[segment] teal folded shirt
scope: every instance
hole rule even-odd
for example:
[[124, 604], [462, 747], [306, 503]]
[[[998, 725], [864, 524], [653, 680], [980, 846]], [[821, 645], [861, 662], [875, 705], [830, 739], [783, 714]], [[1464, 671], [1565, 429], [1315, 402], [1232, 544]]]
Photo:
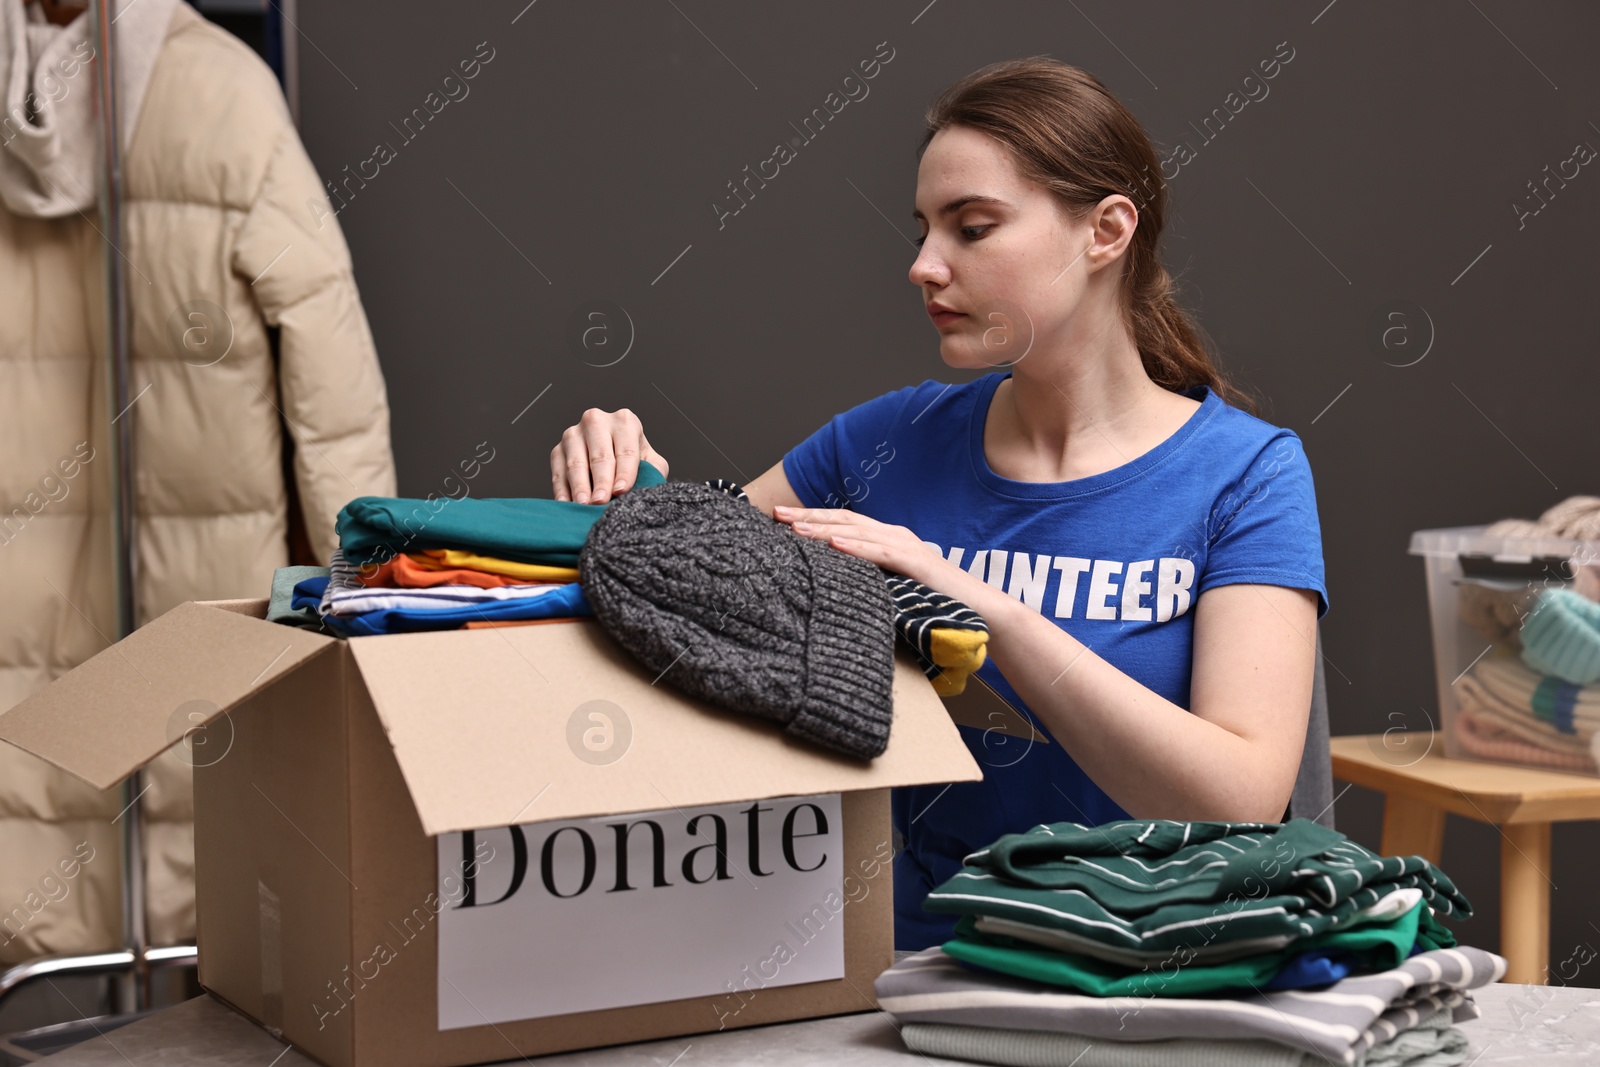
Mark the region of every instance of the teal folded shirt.
[[[336, 527], [343, 556], [354, 564], [381, 563], [401, 553], [435, 549], [467, 549], [480, 555], [533, 564], [574, 567], [589, 530], [609, 506], [532, 498], [444, 498], [436, 500], [366, 496], [351, 500], [338, 514]], [[663, 484], [667, 480], [653, 465], [641, 460], [634, 490]]]

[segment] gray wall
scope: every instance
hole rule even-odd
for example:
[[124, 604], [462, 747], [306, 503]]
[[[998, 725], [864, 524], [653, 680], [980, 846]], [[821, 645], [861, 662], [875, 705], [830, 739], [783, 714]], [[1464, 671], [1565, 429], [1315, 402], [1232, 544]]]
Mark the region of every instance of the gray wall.
[[[548, 450], [587, 406], [634, 408], [679, 478], [754, 477], [837, 411], [926, 376], [952, 380], [907, 274], [920, 109], [951, 80], [994, 59], [1044, 52], [1094, 71], [1138, 114], [1165, 157], [1186, 141], [1196, 153], [1175, 178], [1166, 260], [1231, 371], [1270, 400], [1264, 417], [1301, 433], [1316, 476], [1332, 607], [1323, 629], [1334, 733], [1420, 725], [1435, 705], [1421, 563], [1406, 552], [1411, 530], [1534, 515], [1569, 493], [1600, 492], [1596, 457], [1595, 262], [1600, 171], [1587, 166], [1536, 215], [1517, 218], [1529, 182], [1600, 136], [1594, 42], [1600, 38], [1600, 10], [1587, 4], [1310, 2], [989, 4], [918, 0], [755, 5], [716, 0], [356, 4], [299, 0], [302, 131], [322, 176], [340, 181], [385, 141], [395, 153], [340, 211], [389, 383], [402, 494], [425, 495], [485, 439], [496, 455], [473, 488], [480, 495], [549, 495]], [[739, 214], [720, 227], [712, 204], [883, 40], [895, 50], [865, 99], [851, 104]], [[1600, 937], [1592, 908], [1597, 830], [1569, 823], [1555, 830], [1552, 964]], [[1443, 864], [1480, 909], [1462, 939], [1497, 948], [1499, 835], [1493, 827], [1451, 818]], [[1210, 142], [1194, 128], [1285, 40], [1294, 59]], [[494, 56], [410, 143], [395, 129], [483, 41]], [[1381, 805], [1374, 794], [1351, 788], [1335, 809], [1343, 830], [1377, 848]], [[1385, 351], [1368, 341], [1372, 324], [1393, 300], [1411, 301], [1412, 349]], [[568, 334], [593, 301], [610, 301], [611, 348], [585, 351]], [[1592, 965], [1575, 982], [1600, 985]]]

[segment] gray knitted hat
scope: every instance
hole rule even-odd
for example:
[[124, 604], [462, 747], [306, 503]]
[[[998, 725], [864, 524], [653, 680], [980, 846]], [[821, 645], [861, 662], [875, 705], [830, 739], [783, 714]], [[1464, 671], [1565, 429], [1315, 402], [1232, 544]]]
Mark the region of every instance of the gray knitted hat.
[[790, 734], [857, 757], [872, 759], [886, 748], [892, 714], [893, 608], [883, 572], [874, 564], [798, 534], [746, 503], [702, 483], [669, 482], [631, 491], [613, 500], [590, 530], [579, 555], [580, 584], [599, 622], [630, 655], [684, 692], [713, 704], [782, 722]]

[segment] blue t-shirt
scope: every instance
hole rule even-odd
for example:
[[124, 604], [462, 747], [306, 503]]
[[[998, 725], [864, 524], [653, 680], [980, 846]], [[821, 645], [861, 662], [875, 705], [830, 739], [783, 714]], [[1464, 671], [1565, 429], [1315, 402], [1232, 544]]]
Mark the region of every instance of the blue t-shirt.
[[[1104, 473], [1060, 483], [1020, 482], [995, 474], [983, 453], [983, 435], [990, 399], [1007, 373], [996, 372], [962, 385], [928, 380], [878, 397], [837, 416], [783, 457], [784, 473], [807, 507], [845, 507], [883, 522], [906, 526], [946, 558], [1039, 611], [1119, 669], [1178, 706], [1190, 707], [1193, 607], [1205, 589], [1254, 582], [1316, 591], [1319, 619], [1327, 609], [1320, 532], [1311, 474], [1298, 436], [1232, 407], [1203, 385], [1184, 394], [1202, 404], [1178, 431], [1145, 454]], [[922, 911], [926, 893], [959, 870], [962, 858], [1006, 834], [1061, 820], [1094, 825], [1130, 817], [1081, 770], [1059, 742], [1045, 743], [962, 725], [959, 730], [985, 775], [981, 782], [905, 787], [892, 792], [893, 820], [906, 845], [895, 861], [896, 948], [917, 950], [949, 939], [955, 918]], [[1049, 736], [989, 658], [977, 674]]]

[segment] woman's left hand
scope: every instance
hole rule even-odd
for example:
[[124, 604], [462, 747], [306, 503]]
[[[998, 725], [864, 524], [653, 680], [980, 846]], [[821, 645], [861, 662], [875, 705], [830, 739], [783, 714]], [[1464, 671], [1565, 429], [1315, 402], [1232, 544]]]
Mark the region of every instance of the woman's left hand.
[[787, 508], [778, 505], [773, 512], [777, 521], [787, 523], [801, 536], [827, 542], [840, 551], [864, 559], [890, 571], [935, 587], [944, 569], [951, 565], [907, 527], [888, 524], [846, 509]]

